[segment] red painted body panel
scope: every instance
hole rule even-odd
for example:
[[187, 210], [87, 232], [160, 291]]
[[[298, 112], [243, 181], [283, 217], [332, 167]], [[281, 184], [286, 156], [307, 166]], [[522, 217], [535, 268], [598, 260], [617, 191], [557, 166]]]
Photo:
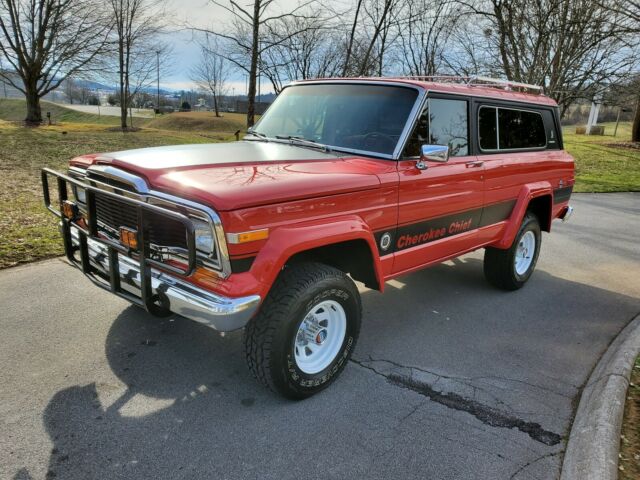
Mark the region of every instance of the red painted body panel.
[[[405, 225], [479, 208], [483, 205], [483, 188], [482, 167], [471, 167], [470, 162], [476, 161], [476, 156], [466, 156], [462, 157], [452, 157], [447, 163], [427, 162], [427, 168], [423, 170], [416, 169], [416, 160], [403, 160], [398, 163], [400, 184], [399, 192], [398, 225]], [[473, 246], [477, 235], [473, 231], [467, 234], [458, 236], [458, 240], [453, 242], [449, 239], [444, 242], [428, 243], [396, 253], [393, 268], [394, 273], [405, 271], [416, 265], [432, 262], [439, 258]]]
[[[418, 170], [415, 160], [391, 160], [351, 155], [338, 156], [300, 147], [239, 142], [232, 147], [248, 157], [229, 158], [224, 147], [208, 146], [174, 152], [175, 159], [168, 150], [149, 150], [141, 160], [133, 151], [106, 155], [89, 155], [73, 159], [72, 165], [85, 168], [94, 163], [107, 163], [144, 177], [152, 188], [208, 205], [219, 213], [225, 232], [235, 233], [268, 228], [269, 239], [245, 244], [227, 244], [231, 259], [255, 257], [248, 272], [231, 274], [227, 279], [202, 280], [198, 284], [233, 298], [257, 293], [264, 299], [280, 271], [292, 255], [314, 248], [347, 241], [359, 241], [372, 252], [374, 272], [381, 291], [386, 280], [488, 245], [505, 249], [511, 244], [530, 201], [541, 196], [553, 197], [555, 189], [574, 184], [574, 160], [562, 150], [494, 154], [451, 158], [447, 163], [427, 162], [428, 169]], [[385, 81], [416, 84], [431, 91], [528, 102], [551, 106], [556, 104], [546, 97], [479, 87], [385, 79]], [[402, 233], [422, 221], [425, 228], [444, 232], [425, 243], [410, 244], [424, 232]], [[509, 204], [506, 216], [485, 225], [479, 221], [491, 207]], [[393, 248], [386, 252], [379, 249], [379, 236], [385, 232], [393, 235]], [[568, 202], [552, 202], [552, 219], [561, 214]], [[447, 225], [431, 227], [439, 219]]]

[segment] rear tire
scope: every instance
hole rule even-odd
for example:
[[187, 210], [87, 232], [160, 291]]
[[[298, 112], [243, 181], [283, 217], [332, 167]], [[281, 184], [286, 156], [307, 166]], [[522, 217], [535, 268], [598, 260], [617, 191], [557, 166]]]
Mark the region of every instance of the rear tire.
[[535, 268], [540, 250], [541, 244], [541, 231], [538, 219], [535, 214], [527, 211], [519, 230], [510, 248], [505, 250], [489, 247], [485, 249], [484, 264], [484, 274], [489, 283], [501, 289], [511, 291], [522, 288], [531, 276]]
[[359, 333], [361, 317], [361, 303], [358, 291], [353, 281], [343, 272], [335, 268], [317, 263], [301, 263], [287, 266], [279, 276], [256, 316], [250, 321], [245, 330], [245, 353], [249, 368], [258, 380], [273, 391], [291, 399], [302, 399], [314, 395], [331, 384], [343, 370], [355, 346]]

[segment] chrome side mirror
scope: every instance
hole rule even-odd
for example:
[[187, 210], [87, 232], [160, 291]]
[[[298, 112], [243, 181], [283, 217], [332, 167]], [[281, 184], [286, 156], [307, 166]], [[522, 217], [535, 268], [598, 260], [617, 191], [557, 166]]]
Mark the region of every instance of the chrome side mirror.
[[415, 166], [419, 169], [426, 169], [427, 167], [426, 161], [447, 162], [449, 157], [449, 147], [445, 145], [422, 145], [421, 150], [421, 155], [419, 160]]

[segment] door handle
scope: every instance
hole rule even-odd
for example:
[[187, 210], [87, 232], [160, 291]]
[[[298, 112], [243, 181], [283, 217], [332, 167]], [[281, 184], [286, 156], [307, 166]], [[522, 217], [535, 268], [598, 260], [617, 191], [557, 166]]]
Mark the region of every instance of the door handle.
[[485, 161], [469, 161], [471, 162], [466, 162], [466, 167], [469, 168], [474, 168], [483, 166], [484, 162]]

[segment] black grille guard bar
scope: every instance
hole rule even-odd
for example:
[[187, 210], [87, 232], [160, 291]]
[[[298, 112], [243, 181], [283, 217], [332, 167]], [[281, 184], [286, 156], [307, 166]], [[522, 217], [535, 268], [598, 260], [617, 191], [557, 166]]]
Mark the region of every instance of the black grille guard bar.
[[[157, 315], [163, 313], [164, 307], [158, 304], [159, 297], [152, 292], [151, 267], [181, 276], [190, 276], [196, 267], [195, 227], [189, 216], [135, 199], [100, 189], [45, 167], [41, 172], [45, 207], [61, 219], [61, 230], [66, 257], [98, 286], [143, 307], [148, 311]], [[149, 212], [178, 221], [185, 227], [188, 256], [187, 268], [181, 268], [150, 258], [151, 250], [149, 244], [146, 216]], [[99, 236], [97, 229], [97, 220], [95, 200], [97, 194], [116, 199], [135, 207], [137, 212], [137, 225], [138, 247], [136, 251], [118, 242]], [[62, 213], [62, 203], [68, 199], [68, 185], [74, 185], [85, 190], [88, 222], [88, 228], [83, 227], [76, 222], [65, 217]], [[139, 298], [122, 289], [118, 258], [119, 254], [138, 260], [140, 268], [140, 285], [141, 297]], [[108, 284], [95, 267], [91, 265], [87, 241], [87, 237], [107, 247], [109, 260]], [[60, 206], [58, 210], [51, 205], [49, 182], [49, 176], [56, 178]], [[71, 226], [78, 230], [79, 236], [79, 247], [73, 244], [71, 234]], [[80, 261], [75, 258], [75, 253], [79, 249]]]

